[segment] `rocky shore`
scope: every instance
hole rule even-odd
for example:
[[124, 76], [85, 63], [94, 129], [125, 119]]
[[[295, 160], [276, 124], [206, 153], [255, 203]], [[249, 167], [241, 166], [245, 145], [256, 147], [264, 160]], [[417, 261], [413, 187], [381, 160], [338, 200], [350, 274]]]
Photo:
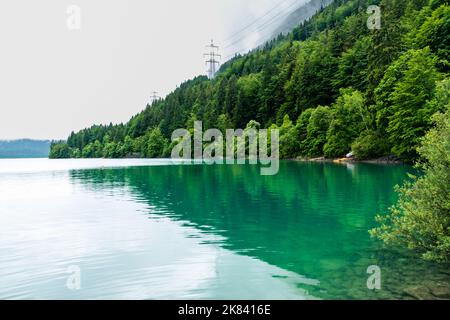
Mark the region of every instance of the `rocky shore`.
[[296, 161], [310, 162], [314, 162], [335, 163], [361, 163], [384, 164], [404, 164], [404, 162], [397, 158], [393, 156], [386, 156], [381, 158], [366, 160], [358, 160], [354, 158], [350, 157], [348, 158], [332, 159], [328, 159], [324, 157], [312, 158], [302, 158], [292, 159]]

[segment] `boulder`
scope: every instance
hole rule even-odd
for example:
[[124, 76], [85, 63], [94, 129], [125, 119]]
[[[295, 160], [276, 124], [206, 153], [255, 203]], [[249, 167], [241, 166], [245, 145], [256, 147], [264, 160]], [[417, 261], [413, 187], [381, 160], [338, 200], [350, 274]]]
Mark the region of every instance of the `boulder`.
[[404, 291], [407, 295], [419, 300], [433, 300], [450, 299], [450, 284], [440, 281], [428, 281], [421, 285], [406, 288]]
[[409, 287], [405, 289], [404, 288], [404, 293], [418, 300], [436, 300], [436, 297], [433, 295], [428, 287], [419, 285], [420, 286]]
[[427, 283], [427, 287], [429, 288], [431, 293], [436, 297], [440, 299], [450, 299], [450, 284], [443, 282], [429, 282], [431, 283]]

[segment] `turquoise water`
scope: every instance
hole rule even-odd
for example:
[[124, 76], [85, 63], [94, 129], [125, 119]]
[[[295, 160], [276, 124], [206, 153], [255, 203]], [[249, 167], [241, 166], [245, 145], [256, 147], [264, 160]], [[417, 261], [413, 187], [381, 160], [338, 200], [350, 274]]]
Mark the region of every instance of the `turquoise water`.
[[[404, 252], [385, 248], [369, 237], [368, 230], [375, 226], [374, 218], [377, 213], [385, 213], [397, 198], [392, 188], [405, 179], [411, 167], [366, 164], [344, 165], [291, 162], [282, 162], [277, 176], [261, 176], [258, 166], [234, 166], [174, 165], [164, 160], [36, 160], [0, 160], [0, 299], [406, 299], [403, 289], [431, 280], [447, 280], [448, 276], [442, 267], [420, 261]], [[382, 273], [382, 289], [374, 292], [367, 288], [367, 268], [372, 265], [380, 266]], [[75, 274], [79, 285], [75, 287], [68, 285]]]

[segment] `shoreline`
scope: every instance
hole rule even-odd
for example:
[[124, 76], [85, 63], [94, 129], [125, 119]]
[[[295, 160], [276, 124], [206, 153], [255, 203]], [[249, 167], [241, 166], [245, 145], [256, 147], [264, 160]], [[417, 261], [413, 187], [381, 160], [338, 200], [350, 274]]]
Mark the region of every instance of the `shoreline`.
[[[323, 157], [319, 157], [317, 158], [296, 158], [278, 159], [281, 161], [311, 162], [318, 163], [328, 163], [343, 164], [347, 163], [352, 164], [364, 163], [369, 164], [384, 164], [407, 165], [412, 165], [412, 163], [405, 162], [398, 159], [389, 157], [385, 157], [374, 159], [363, 160], [359, 160], [352, 158], [340, 158], [330, 159]], [[61, 160], [85, 160], [94, 159], [117, 160], [170, 160], [170, 158], [146, 158], [134, 157], [112, 158], [47, 158], [38, 158], [32, 157], [34, 158], [0, 158], [0, 160], [5, 160], [38, 159]], [[193, 160], [187, 160], [192, 162]]]
[[329, 159], [324, 157], [312, 158], [301, 158], [289, 159], [292, 161], [307, 162], [324, 163], [328, 163], [343, 164], [347, 163], [354, 164], [362, 163], [371, 164], [385, 164], [404, 165], [409, 164], [405, 162], [393, 157], [389, 156], [385, 156], [380, 158], [364, 160], [358, 160], [354, 158], [343, 158]]

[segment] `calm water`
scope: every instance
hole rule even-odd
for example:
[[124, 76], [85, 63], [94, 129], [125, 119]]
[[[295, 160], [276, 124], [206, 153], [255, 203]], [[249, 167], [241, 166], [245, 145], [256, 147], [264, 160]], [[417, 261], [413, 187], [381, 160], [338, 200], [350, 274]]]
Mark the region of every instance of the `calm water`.
[[[369, 237], [368, 230], [374, 226], [374, 215], [385, 212], [396, 199], [393, 187], [404, 179], [411, 168], [402, 166], [343, 165], [282, 162], [279, 175], [272, 177], [262, 177], [257, 166], [205, 166], [173, 165], [163, 160], [45, 160], [0, 160], [0, 299], [368, 299], [406, 298], [402, 289], [428, 280], [443, 279], [446, 271], [407, 256], [403, 252], [384, 249]], [[382, 270], [382, 291], [374, 292], [367, 290], [367, 267], [378, 264]], [[80, 271], [81, 286], [80, 290], [70, 290], [66, 284], [74, 267]]]

